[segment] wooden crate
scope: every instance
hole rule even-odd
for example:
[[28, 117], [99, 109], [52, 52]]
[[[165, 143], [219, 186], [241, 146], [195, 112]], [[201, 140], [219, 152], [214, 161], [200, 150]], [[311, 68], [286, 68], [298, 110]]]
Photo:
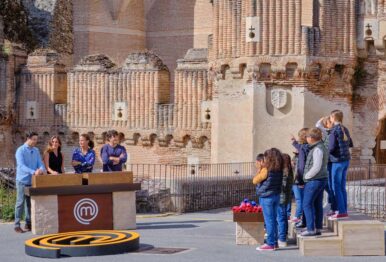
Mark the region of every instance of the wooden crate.
[[264, 234], [265, 232], [264, 227], [264, 223], [262, 222], [236, 222], [236, 244], [239, 245], [260, 245], [264, 244]]
[[299, 250], [302, 256], [342, 256], [342, 238], [334, 235], [336, 234], [332, 233], [330, 234], [326, 234], [316, 238], [308, 237], [310, 238], [303, 237], [299, 237], [298, 240]]
[[126, 171], [128, 172], [113, 172], [93, 173], [89, 173], [83, 174], [83, 178], [86, 182], [86, 184], [91, 185], [96, 185], [105, 184], [103, 185], [112, 184], [124, 184], [133, 183], [133, 174], [134, 173]]
[[338, 230], [339, 234], [342, 238], [342, 255], [347, 256], [384, 256], [385, 254], [384, 224], [382, 222], [371, 220], [358, 220], [354, 221], [338, 221]]
[[242, 212], [238, 213], [233, 213], [233, 221], [236, 222], [264, 222], [264, 220], [263, 213], [253, 213]]
[[56, 187], [67, 186], [82, 185], [82, 180], [83, 176], [80, 174], [62, 174], [58, 175], [43, 175], [35, 176], [35, 174], [32, 178], [32, 186], [33, 188], [46, 187]]

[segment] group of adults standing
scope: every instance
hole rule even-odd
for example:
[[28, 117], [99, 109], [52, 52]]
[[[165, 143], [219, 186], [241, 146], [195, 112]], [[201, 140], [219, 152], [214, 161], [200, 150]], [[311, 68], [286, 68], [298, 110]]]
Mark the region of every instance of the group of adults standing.
[[[46, 173], [54, 175], [58, 175], [64, 173], [64, 162], [65, 158], [61, 149], [62, 145], [59, 136], [52, 136], [44, 153], [42, 162], [39, 150], [36, 146], [38, 141], [38, 134], [35, 132], [29, 132], [26, 136], [27, 138], [25, 143], [16, 150], [16, 186], [17, 196], [15, 208], [15, 232], [20, 233], [31, 230], [31, 221], [30, 214], [31, 206], [30, 197], [24, 194], [24, 188], [32, 185], [32, 176], [37, 175], [41, 175]], [[115, 130], [111, 130], [106, 133], [106, 142], [102, 147], [100, 151], [100, 160], [103, 166], [103, 172], [122, 171], [123, 167], [127, 160], [127, 153], [125, 147], [120, 144], [119, 133]], [[88, 134], [81, 134], [79, 138], [79, 147], [74, 150], [72, 155], [71, 164], [74, 168], [74, 172], [78, 174], [92, 172], [96, 159], [96, 154], [94, 148], [94, 143]], [[23, 213], [23, 209], [25, 209], [25, 226], [23, 231], [20, 224]]]

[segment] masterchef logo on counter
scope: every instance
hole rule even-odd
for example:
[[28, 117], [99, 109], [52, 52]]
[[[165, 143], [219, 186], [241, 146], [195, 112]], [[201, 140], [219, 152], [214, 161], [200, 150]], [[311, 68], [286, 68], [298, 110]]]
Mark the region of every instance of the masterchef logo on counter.
[[85, 198], [80, 200], [75, 204], [73, 212], [74, 214], [75, 219], [80, 223], [84, 225], [89, 225], [91, 221], [95, 219], [97, 217], [98, 213], [99, 212], [97, 203], [93, 200], [89, 198]]
[[46, 258], [59, 258], [62, 256], [68, 256], [72, 257], [85, 256], [110, 255], [124, 253], [137, 250], [139, 247], [139, 234], [135, 232], [129, 231], [103, 230], [97, 230], [95, 231], [83, 231], [55, 234], [47, 235], [34, 238], [26, 241], [25, 244], [25, 251], [27, 255]]

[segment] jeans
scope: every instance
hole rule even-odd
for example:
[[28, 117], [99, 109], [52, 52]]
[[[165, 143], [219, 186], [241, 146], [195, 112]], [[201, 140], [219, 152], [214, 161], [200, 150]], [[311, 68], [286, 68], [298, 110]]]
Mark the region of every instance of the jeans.
[[304, 189], [304, 197], [303, 204], [304, 212], [306, 219], [307, 230], [314, 233], [315, 229], [323, 229], [323, 194], [324, 190], [327, 180], [312, 180], [307, 182]]
[[16, 203], [15, 208], [15, 227], [20, 227], [20, 222], [23, 215], [23, 209], [25, 209], [25, 213], [26, 225], [31, 225], [30, 212], [31, 214], [31, 204], [30, 197], [25, 195], [24, 192], [25, 185], [17, 181], [16, 185], [17, 195]]
[[290, 200], [289, 202], [286, 206], [287, 221], [291, 216], [291, 214], [292, 204]]
[[332, 175], [332, 190], [334, 198], [335, 198], [337, 210], [340, 214], [347, 214], [347, 199], [346, 182], [346, 178], [347, 172], [349, 165], [349, 161], [346, 161], [342, 162], [332, 163], [331, 171]]
[[328, 183], [327, 187], [328, 197], [328, 202], [330, 203], [332, 212], [337, 210], [337, 206], [333, 191], [332, 186], [332, 164], [333, 163], [329, 162], [327, 168], [328, 166]]
[[303, 196], [304, 188], [301, 188], [297, 185], [293, 185], [292, 188], [293, 192], [295, 197], [296, 207], [295, 217], [300, 218], [303, 212]]
[[279, 205], [280, 200], [280, 196], [279, 194], [275, 194], [267, 197], [260, 197], [260, 205], [262, 206], [264, 219], [265, 221], [267, 237], [266, 242], [268, 245], [273, 246], [277, 243], [278, 238], [277, 233], [277, 212]]
[[278, 233], [278, 239], [283, 242], [287, 241], [288, 226], [287, 207], [287, 205], [281, 205], [279, 204], [277, 211], [277, 215]]

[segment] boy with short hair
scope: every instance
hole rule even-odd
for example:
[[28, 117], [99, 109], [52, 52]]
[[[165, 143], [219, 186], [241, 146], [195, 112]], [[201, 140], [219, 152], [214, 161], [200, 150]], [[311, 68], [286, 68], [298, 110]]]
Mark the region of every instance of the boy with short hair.
[[300, 235], [305, 236], [311, 236], [320, 235], [323, 227], [323, 195], [324, 189], [327, 183], [328, 173], [327, 167], [328, 159], [328, 152], [322, 140], [322, 133], [320, 129], [316, 128], [312, 128], [308, 131], [307, 140], [310, 150], [307, 157], [304, 172], [304, 180], [305, 182], [303, 205], [306, 222], [307, 230]]

